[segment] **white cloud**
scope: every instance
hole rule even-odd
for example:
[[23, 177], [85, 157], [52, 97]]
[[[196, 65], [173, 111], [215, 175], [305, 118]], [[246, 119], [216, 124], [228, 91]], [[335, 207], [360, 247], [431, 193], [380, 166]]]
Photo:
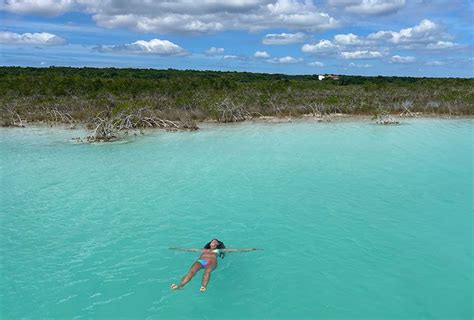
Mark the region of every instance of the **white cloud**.
[[367, 59], [376, 58], [380, 58], [384, 55], [380, 52], [378, 51], [358, 50], [360, 51], [346, 52], [341, 52], [340, 55], [345, 59]]
[[242, 30], [251, 31], [278, 28], [316, 32], [337, 27], [341, 24], [327, 13], [320, 11], [311, 0], [232, 0], [222, 1], [208, 0], [204, 1], [178, 0], [173, 1], [111, 0], [107, 1], [85, 0], [8, 0], [3, 4], [2, 9], [6, 11], [23, 14], [57, 15], [73, 11], [92, 14], [95, 22], [100, 26], [110, 28], [126, 28], [142, 32], [165, 33], [207, 33], [228, 30]]
[[268, 21], [254, 21], [262, 28], [271, 28], [284, 27], [290, 29], [297, 29], [315, 32], [337, 27], [341, 24], [326, 13], [320, 12], [313, 3], [312, 1], [307, 0], [303, 2], [296, 0], [273, 0], [272, 3], [264, 4], [269, 1], [262, 0], [265, 9], [259, 14], [257, 13], [260, 19], [268, 19]]
[[415, 62], [416, 58], [412, 56], [405, 56], [393, 55], [390, 61], [393, 63], [400, 63], [402, 64]]
[[266, 59], [270, 58], [270, 54], [269, 54], [265, 51], [256, 51], [254, 55], [255, 58], [262, 58]]
[[372, 66], [369, 64], [360, 64], [352, 63], [352, 61], [349, 65], [349, 67], [354, 68], [368, 68]]
[[205, 54], [208, 56], [210, 56], [223, 55], [225, 50], [222, 48], [221, 48], [212, 47], [207, 50], [206, 50]]
[[0, 32], [0, 43], [4, 44], [19, 45], [45, 45], [49, 46], [56, 45], [61, 45], [66, 44], [66, 40], [60, 37], [53, 34], [43, 32], [41, 33], [25, 33], [21, 34], [10, 32]]
[[317, 43], [311, 44], [306, 44], [302, 46], [301, 51], [307, 53], [314, 53], [312, 54], [319, 53], [325, 53], [334, 52], [338, 50], [339, 50], [339, 46], [334, 44], [329, 40], [321, 40]]
[[[390, 50], [395, 49], [413, 50], [426, 49], [439, 50], [443, 49], [462, 48], [461, 45], [448, 40], [453, 37], [445, 32], [442, 26], [427, 19], [422, 19], [419, 24], [412, 27], [402, 29], [398, 31], [380, 31], [372, 33], [367, 36], [360, 36], [352, 33], [335, 35], [333, 41], [329, 40], [321, 40], [317, 43], [302, 45], [301, 52], [316, 54], [336, 54], [345, 59], [367, 59], [380, 58], [388, 54]], [[406, 63], [411, 61], [400, 59], [395, 57], [392, 62], [399, 63]]]
[[223, 59], [228, 60], [239, 60], [240, 58], [239, 56], [235, 55], [225, 55], [224, 54]]
[[343, 7], [349, 12], [350, 12], [362, 15], [384, 15], [393, 13], [399, 10], [404, 7], [406, 0], [329, 0], [329, 4], [334, 6]]
[[302, 59], [297, 59], [290, 56], [286, 56], [286, 57], [279, 58], [275, 58], [267, 60], [269, 63], [280, 64], [294, 64], [302, 61]]
[[437, 60], [432, 60], [434, 61], [429, 61], [425, 63], [426, 65], [433, 66], [440, 66], [445, 65], [445, 62]]
[[306, 64], [309, 66], [318, 67], [323, 67], [325, 66], [322, 62], [316, 61], [312, 62]]
[[104, 14], [95, 14], [93, 18], [99, 26], [109, 28], [120, 28], [122, 27], [145, 33], [155, 32], [170, 33], [205, 33], [223, 31], [224, 27], [222, 23], [214, 21], [203, 21], [190, 15], [168, 14], [165, 16], [160, 15], [154, 16], [146, 16], [135, 14], [110, 15]]
[[341, 45], [360, 45], [364, 43], [364, 41], [360, 39], [357, 35], [350, 33], [348, 34], [340, 34], [335, 36], [334, 39], [335, 40], [334, 42]]
[[424, 46], [431, 43], [435, 43], [452, 37], [445, 33], [439, 25], [427, 19], [423, 19], [417, 26], [409, 28], [402, 29], [398, 32], [394, 31], [381, 31], [367, 35], [369, 40], [376, 40], [387, 41], [393, 44], [410, 48], [418, 46]]
[[72, 0], [8, 0], [2, 5], [0, 5], [0, 9], [19, 14], [30, 14], [46, 16], [54, 16], [62, 14], [69, 11], [73, 10], [76, 1]]
[[393, 37], [393, 35], [392, 34], [396, 32], [392, 31], [377, 31], [379, 32], [372, 33], [367, 36], [368, 39], [371, 40], [381, 40], [388, 41], [392, 39]]
[[187, 54], [185, 50], [179, 46], [167, 40], [153, 39], [149, 41], [139, 40], [130, 44], [115, 45], [109, 46], [99, 46], [95, 48], [101, 52], [121, 53], [142, 54], [147, 54], [165, 56], [179, 56]]
[[306, 37], [307, 36], [303, 33], [299, 32], [297, 33], [291, 34], [293, 33], [270, 34], [265, 35], [263, 39], [262, 38], [262, 43], [268, 45], [284, 45], [298, 43], [303, 42]]
[[439, 42], [428, 44], [427, 47], [429, 49], [448, 49], [458, 47], [458, 45], [450, 41], [437, 41]]

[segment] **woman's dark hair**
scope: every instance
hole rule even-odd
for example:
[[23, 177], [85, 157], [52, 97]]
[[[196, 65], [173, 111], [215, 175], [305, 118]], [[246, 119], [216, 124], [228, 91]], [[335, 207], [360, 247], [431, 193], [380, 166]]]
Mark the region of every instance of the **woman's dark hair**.
[[[218, 242], [217, 249], [224, 249], [225, 247], [224, 243], [221, 241], [217, 239], [213, 239], [207, 243], [204, 247], [204, 249], [210, 249], [210, 245], [213, 240], [216, 240]], [[225, 253], [224, 252], [220, 252], [219, 255], [222, 259], [225, 257]]]

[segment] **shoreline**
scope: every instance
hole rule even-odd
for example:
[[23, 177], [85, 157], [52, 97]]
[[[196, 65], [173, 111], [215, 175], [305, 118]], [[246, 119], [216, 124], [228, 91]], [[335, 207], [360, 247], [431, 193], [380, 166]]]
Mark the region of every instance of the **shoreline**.
[[470, 115], [455, 116], [425, 115], [414, 117], [396, 118], [397, 123], [386, 123], [388, 124], [377, 123], [372, 116], [364, 115], [349, 115], [333, 115], [330, 121], [323, 121], [318, 117], [301, 117], [297, 118], [277, 117], [268, 117], [248, 119], [243, 121], [222, 123], [215, 121], [205, 121], [197, 122], [197, 129], [192, 130], [186, 129], [177, 129], [171, 130], [167, 128], [155, 127], [139, 128], [120, 131], [114, 131], [108, 138], [96, 138], [92, 130], [87, 128], [87, 123], [76, 123], [74, 127], [64, 123], [56, 123], [34, 122], [27, 123], [24, 127], [1, 127], [5, 129], [4, 134], [26, 135], [36, 132], [41, 135], [46, 134], [62, 134], [69, 143], [78, 144], [83, 144], [102, 145], [128, 143], [147, 136], [161, 135], [165, 133], [191, 133], [195, 131], [210, 132], [214, 130], [222, 130], [226, 128], [230, 130], [234, 130], [245, 129], [246, 127], [262, 125], [268, 128], [278, 125], [282, 125], [286, 128], [297, 127], [304, 125], [328, 127], [332, 125], [341, 126], [355, 124], [359, 124], [376, 127], [386, 127], [410, 125], [410, 122], [435, 120], [458, 121], [466, 120], [472, 122], [474, 116]]
[[[359, 115], [338, 113], [324, 116], [318, 116], [306, 115], [299, 117], [275, 116], [266, 116], [250, 118], [242, 121], [226, 122], [221, 122], [211, 119], [196, 122], [200, 130], [200, 125], [220, 125], [218, 126], [234, 125], [246, 123], [265, 123], [272, 124], [295, 123], [339, 123], [355, 121], [366, 121], [375, 123], [376, 121], [372, 115]], [[91, 131], [87, 126], [86, 122], [76, 122], [72, 128], [70, 124], [61, 122], [53, 122], [35, 121], [25, 123], [25, 127], [15, 126], [1, 126], [1, 128], [17, 128], [21, 129], [30, 127], [37, 128], [61, 128], [69, 130], [78, 130]], [[416, 116], [409, 116], [389, 115], [403, 123], [403, 120], [426, 119], [455, 120], [470, 119], [474, 119], [474, 115], [459, 115], [431, 114], [420, 114]], [[193, 131], [187, 129], [169, 130], [165, 128], [159, 128], [155, 127], [149, 128], [148, 127], [133, 129], [137, 131], [141, 130], [146, 131], [165, 131], [169, 132], [184, 131]]]

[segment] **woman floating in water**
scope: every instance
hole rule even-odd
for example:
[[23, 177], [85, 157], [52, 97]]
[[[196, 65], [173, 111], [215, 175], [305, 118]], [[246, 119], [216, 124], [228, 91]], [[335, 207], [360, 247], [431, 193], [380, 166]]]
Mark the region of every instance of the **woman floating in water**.
[[187, 248], [169, 248], [175, 250], [187, 251], [196, 252], [201, 252], [199, 259], [193, 263], [190, 269], [187, 274], [183, 277], [178, 285], [174, 284], [171, 285], [171, 289], [175, 290], [183, 288], [194, 276], [199, 269], [204, 269], [200, 290], [203, 293], [206, 289], [207, 285], [209, 281], [211, 272], [217, 267], [217, 256], [224, 258], [226, 252], [248, 252], [257, 250], [256, 248], [242, 249], [233, 249], [225, 248], [225, 244], [217, 239], [213, 239], [213, 240], [206, 244], [203, 249]]

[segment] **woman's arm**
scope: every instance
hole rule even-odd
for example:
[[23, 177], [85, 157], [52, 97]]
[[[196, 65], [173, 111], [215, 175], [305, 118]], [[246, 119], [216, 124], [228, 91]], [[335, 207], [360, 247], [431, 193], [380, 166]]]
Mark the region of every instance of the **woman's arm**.
[[168, 249], [173, 250], [185, 251], [196, 252], [202, 252], [208, 249], [189, 248], [181, 248], [171, 247]]
[[239, 248], [226, 248], [224, 249], [218, 249], [222, 252], [248, 252], [260, 250], [262, 249], [252, 248], [243, 248], [237, 249]]

